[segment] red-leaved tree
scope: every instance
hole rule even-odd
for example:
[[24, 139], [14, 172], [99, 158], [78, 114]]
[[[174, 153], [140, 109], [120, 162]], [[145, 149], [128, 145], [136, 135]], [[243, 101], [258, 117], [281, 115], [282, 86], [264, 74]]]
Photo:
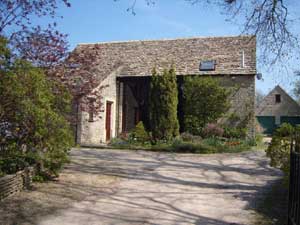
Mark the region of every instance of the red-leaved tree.
[[[56, 13], [58, 7], [62, 4], [68, 7], [71, 6], [68, 0], [45, 0], [41, 1], [23, 0], [1, 0], [0, 5], [0, 36], [5, 37], [9, 42], [12, 52], [18, 57], [20, 57], [32, 62], [34, 65], [41, 66], [49, 66], [60, 62], [67, 55], [68, 43], [66, 39], [66, 35], [59, 32], [56, 28], [56, 20], [58, 17]], [[40, 17], [47, 17], [53, 20], [51, 23], [44, 27], [37, 25], [36, 22]]]
[[[71, 6], [68, 0], [45, 0], [41, 1], [25, 0], [1, 0], [0, 5], [0, 36], [8, 40], [10, 48], [14, 57], [23, 59], [29, 61], [34, 65], [45, 69], [45, 71], [49, 79], [56, 80], [58, 85], [53, 87], [53, 91], [58, 95], [62, 93], [61, 84], [70, 91], [76, 104], [80, 105], [80, 109], [84, 111], [92, 110], [97, 113], [101, 110], [101, 91], [102, 87], [95, 89], [98, 85], [99, 81], [95, 75], [97, 71], [97, 67], [99, 63], [95, 58], [99, 49], [82, 54], [78, 52], [69, 53], [67, 35], [60, 32], [57, 28], [57, 20], [61, 18], [57, 14], [58, 7], [69, 7]], [[50, 19], [51, 22], [45, 26], [41, 26], [37, 23], [38, 19], [43, 17]], [[93, 101], [86, 96], [92, 96]]]
[[[72, 52], [68, 56], [64, 61], [64, 62], [50, 68], [47, 71], [48, 76], [64, 84], [70, 91], [73, 97], [74, 108], [76, 107], [75, 111], [84, 111], [86, 112], [91, 111], [97, 116], [103, 111], [102, 90], [108, 86], [101, 85], [101, 82], [104, 78], [98, 74], [103, 74], [104, 69], [100, 59], [99, 54], [101, 51], [101, 46], [96, 44], [89, 48], [77, 48]], [[113, 72], [110, 70], [118, 69], [120, 65], [119, 63], [112, 68], [108, 68], [107, 73]], [[74, 113], [75, 117], [73, 118], [77, 123], [78, 116]]]

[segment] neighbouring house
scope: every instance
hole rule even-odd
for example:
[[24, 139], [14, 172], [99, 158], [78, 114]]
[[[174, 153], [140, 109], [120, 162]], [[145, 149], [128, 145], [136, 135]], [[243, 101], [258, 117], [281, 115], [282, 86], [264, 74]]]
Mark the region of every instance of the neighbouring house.
[[300, 124], [300, 107], [296, 101], [283, 89], [278, 85], [266, 96], [265, 96], [261, 103], [257, 106], [256, 111], [256, 116], [259, 124], [265, 134], [272, 134], [275, 129], [282, 123], [289, 123], [293, 125]]
[[[211, 76], [215, 79], [219, 79], [222, 85], [233, 88], [235, 90], [231, 97], [232, 106], [229, 113], [235, 124], [245, 120], [250, 136], [254, 136], [255, 120], [255, 86], [256, 64], [256, 41], [255, 36], [236, 36], [232, 37], [210, 37], [184, 38], [168, 40], [129, 41], [88, 44], [79, 44], [74, 51], [78, 52], [83, 56], [97, 47], [97, 55], [94, 60], [99, 60], [100, 65], [95, 75], [100, 78], [99, 87], [106, 87], [101, 90], [103, 108], [99, 115], [79, 110], [77, 128], [77, 143], [83, 145], [95, 145], [108, 142], [113, 138], [124, 132], [129, 132], [139, 121], [143, 121], [146, 127], [149, 126], [148, 112], [149, 92], [149, 87], [152, 71], [154, 67], [160, 72], [171, 65], [175, 66], [179, 85], [179, 96], [183, 77], [192, 75], [201, 76]], [[180, 97], [178, 109], [180, 111], [181, 104]], [[182, 117], [178, 121], [182, 124]], [[223, 122], [227, 121], [225, 117]]]

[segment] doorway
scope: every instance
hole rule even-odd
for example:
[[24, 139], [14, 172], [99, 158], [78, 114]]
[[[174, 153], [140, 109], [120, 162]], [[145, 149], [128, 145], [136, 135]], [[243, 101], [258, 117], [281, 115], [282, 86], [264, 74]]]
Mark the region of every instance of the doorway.
[[106, 133], [106, 140], [107, 142], [110, 141], [111, 137], [111, 126], [112, 128], [111, 123], [112, 106], [113, 102], [107, 101], [106, 104], [106, 121], [105, 125]]

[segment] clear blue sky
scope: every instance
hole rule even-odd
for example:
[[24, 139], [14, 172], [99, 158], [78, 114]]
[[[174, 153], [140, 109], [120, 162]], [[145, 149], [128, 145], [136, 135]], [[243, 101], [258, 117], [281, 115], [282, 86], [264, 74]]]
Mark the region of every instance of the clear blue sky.
[[[130, 6], [132, 0], [120, 0], [116, 1], [110, 0], [70, 0], [72, 8], [59, 7], [59, 15], [65, 17], [58, 20], [58, 28], [65, 33], [69, 34], [70, 49], [72, 49], [79, 43], [88, 43], [108, 41], [131, 40], [156, 39], [198, 36], [216, 36], [239, 35], [240, 31], [238, 26], [225, 21], [226, 17], [220, 13], [219, 8], [204, 7], [201, 5], [192, 5], [182, 0], [157, 0], [155, 6], [147, 6], [144, 0], [138, 0], [135, 10], [136, 14], [135, 16], [125, 10]], [[291, 90], [293, 82], [295, 78], [294, 74], [291, 72], [293, 68], [287, 73], [280, 72], [280, 68], [276, 68], [272, 73], [268, 73], [265, 66], [258, 66], [258, 71], [263, 73], [264, 81], [256, 81], [257, 88], [265, 93], [269, 91], [277, 84], [282, 85], [287, 91]], [[295, 12], [300, 12], [300, 7], [298, 3], [293, 9]], [[293, 29], [300, 33], [299, 23]], [[295, 60], [291, 63], [295, 66]]]

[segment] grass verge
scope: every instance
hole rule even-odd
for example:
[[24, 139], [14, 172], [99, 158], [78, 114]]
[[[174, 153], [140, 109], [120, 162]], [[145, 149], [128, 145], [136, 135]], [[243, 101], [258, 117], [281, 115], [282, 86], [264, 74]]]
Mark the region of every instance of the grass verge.
[[256, 211], [257, 213], [254, 225], [283, 225], [287, 223], [287, 219], [288, 197], [288, 189], [284, 183], [282, 179], [273, 185], [272, 185], [272, 186], [260, 203], [257, 208]]

